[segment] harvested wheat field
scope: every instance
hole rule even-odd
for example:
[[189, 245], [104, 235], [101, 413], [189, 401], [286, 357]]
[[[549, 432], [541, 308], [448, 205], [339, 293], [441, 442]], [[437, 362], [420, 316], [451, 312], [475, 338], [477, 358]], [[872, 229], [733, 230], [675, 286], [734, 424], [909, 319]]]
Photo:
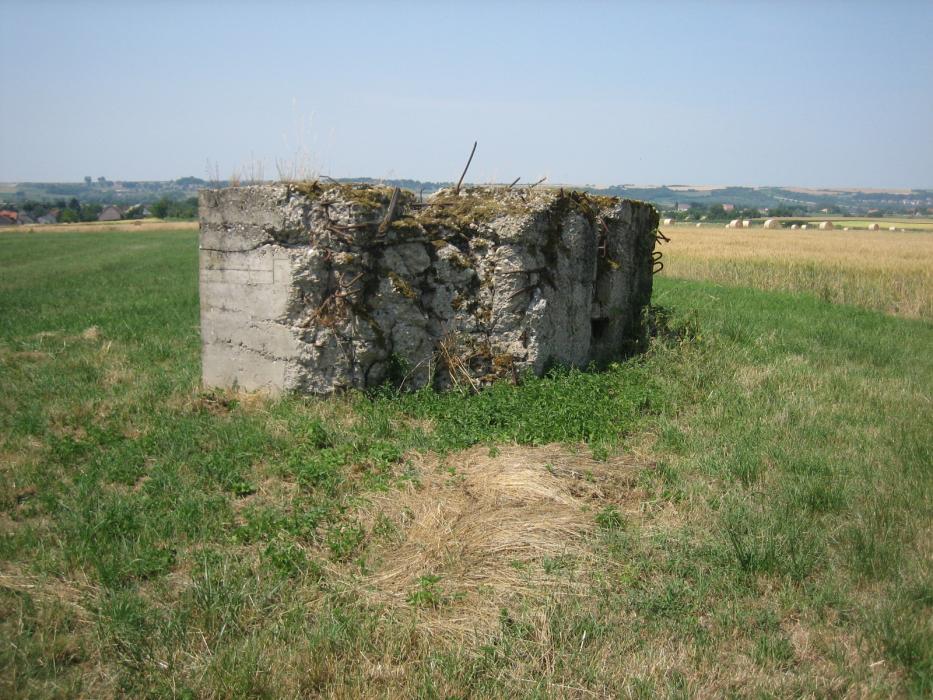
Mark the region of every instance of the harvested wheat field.
[[713, 282], [729, 285], [814, 294], [826, 301], [877, 310], [905, 317], [933, 319], [933, 234], [914, 232], [895, 232], [791, 230], [730, 230], [706, 227], [697, 228], [669, 227], [664, 232], [672, 239], [663, 245], [664, 276]]

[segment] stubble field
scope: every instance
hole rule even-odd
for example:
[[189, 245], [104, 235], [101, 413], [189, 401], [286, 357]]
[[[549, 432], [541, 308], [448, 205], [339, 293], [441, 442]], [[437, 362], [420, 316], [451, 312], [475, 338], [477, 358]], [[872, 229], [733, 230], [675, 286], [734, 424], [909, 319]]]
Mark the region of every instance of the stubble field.
[[715, 282], [728, 285], [813, 294], [829, 302], [852, 305], [907, 317], [933, 320], [933, 235], [919, 232], [731, 229], [709, 226], [695, 227], [680, 225], [663, 229], [672, 241], [662, 246], [666, 276]]

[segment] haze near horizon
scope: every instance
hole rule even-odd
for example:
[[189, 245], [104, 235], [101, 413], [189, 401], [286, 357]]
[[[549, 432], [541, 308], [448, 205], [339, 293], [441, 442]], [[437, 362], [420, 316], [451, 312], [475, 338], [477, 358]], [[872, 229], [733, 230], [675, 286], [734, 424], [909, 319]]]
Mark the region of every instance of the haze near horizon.
[[87, 176], [131, 180], [299, 174], [455, 180], [475, 139], [480, 144], [468, 178], [474, 181], [548, 180], [575, 184], [674, 183], [883, 188], [933, 188], [933, 55], [931, 3], [596, 3], [454, 3], [448, 4], [214, 3], [18, 2], [0, 1], [8, 36], [0, 47], [8, 98], [0, 115], [0, 181], [75, 181]]

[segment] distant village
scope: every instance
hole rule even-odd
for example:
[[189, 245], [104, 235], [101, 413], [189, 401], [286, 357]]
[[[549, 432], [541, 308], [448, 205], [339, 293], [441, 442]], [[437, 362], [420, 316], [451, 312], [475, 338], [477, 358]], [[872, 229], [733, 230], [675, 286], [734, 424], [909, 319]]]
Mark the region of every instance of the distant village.
[[81, 183], [28, 183], [0, 184], [0, 226], [34, 225], [101, 221], [105, 222], [152, 217], [189, 220], [197, 217], [197, 190], [212, 186], [223, 186], [228, 183], [214, 183], [195, 177], [187, 177], [172, 181], [112, 181], [100, 176], [95, 180], [88, 176]]
[[[63, 210], [54, 206], [45, 213], [34, 218], [26, 211], [21, 212], [8, 209], [0, 210], [0, 226], [40, 224], [51, 224], [60, 223], [60, 218]], [[93, 220], [105, 222], [127, 219], [151, 217], [153, 215], [149, 207], [141, 205], [125, 208], [114, 205], [110, 205], [102, 208], [100, 212]]]

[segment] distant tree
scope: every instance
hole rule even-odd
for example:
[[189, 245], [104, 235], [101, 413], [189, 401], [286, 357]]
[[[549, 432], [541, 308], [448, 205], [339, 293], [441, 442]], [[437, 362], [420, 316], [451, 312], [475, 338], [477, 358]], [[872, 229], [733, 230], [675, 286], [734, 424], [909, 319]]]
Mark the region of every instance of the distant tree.
[[197, 197], [192, 197], [182, 200], [173, 200], [165, 195], [150, 206], [150, 210], [155, 217], [166, 219], [193, 219], [197, 217], [198, 213], [198, 201]]
[[68, 201], [67, 208], [75, 212], [79, 211], [81, 206], [79, 200], [75, 197], [73, 197]]
[[44, 215], [47, 213], [50, 207], [48, 203], [32, 200], [27, 200], [20, 206], [20, 210], [25, 212], [34, 218]]
[[168, 197], [163, 196], [150, 206], [150, 210], [155, 217], [164, 219], [168, 217], [170, 207], [172, 203]]
[[180, 178], [175, 181], [177, 185], [184, 186], [199, 186], [208, 184], [204, 180], [193, 176], [189, 176], [187, 177]]
[[70, 208], [65, 208], [59, 213], [58, 221], [62, 223], [74, 223], [79, 221], [79, 216], [78, 212], [74, 209]]
[[189, 219], [195, 219], [198, 215], [198, 197], [190, 197], [178, 203], [175, 216], [178, 218]]
[[718, 221], [727, 220], [730, 214], [726, 212], [722, 204], [713, 204], [708, 207], [706, 214], [709, 221]]
[[89, 187], [92, 183], [92, 177], [90, 176], [85, 176], [84, 179], [85, 184]]
[[88, 222], [97, 220], [102, 210], [102, 206], [99, 204], [93, 203], [95, 204], [86, 204], [82, 205], [78, 214], [78, 218], [82, 221]]
[[770, 217], [785, 217], [783, 218], [798, 216], [802, 216], [806, 214], [806, 209], [800, 206], [781, 205], [773, 208], [769, 212]]
[[107, 179], [103, 176], [101, 176], [97, 178], [97, 182], [101, 185], [103, 185], [107, 184]]

